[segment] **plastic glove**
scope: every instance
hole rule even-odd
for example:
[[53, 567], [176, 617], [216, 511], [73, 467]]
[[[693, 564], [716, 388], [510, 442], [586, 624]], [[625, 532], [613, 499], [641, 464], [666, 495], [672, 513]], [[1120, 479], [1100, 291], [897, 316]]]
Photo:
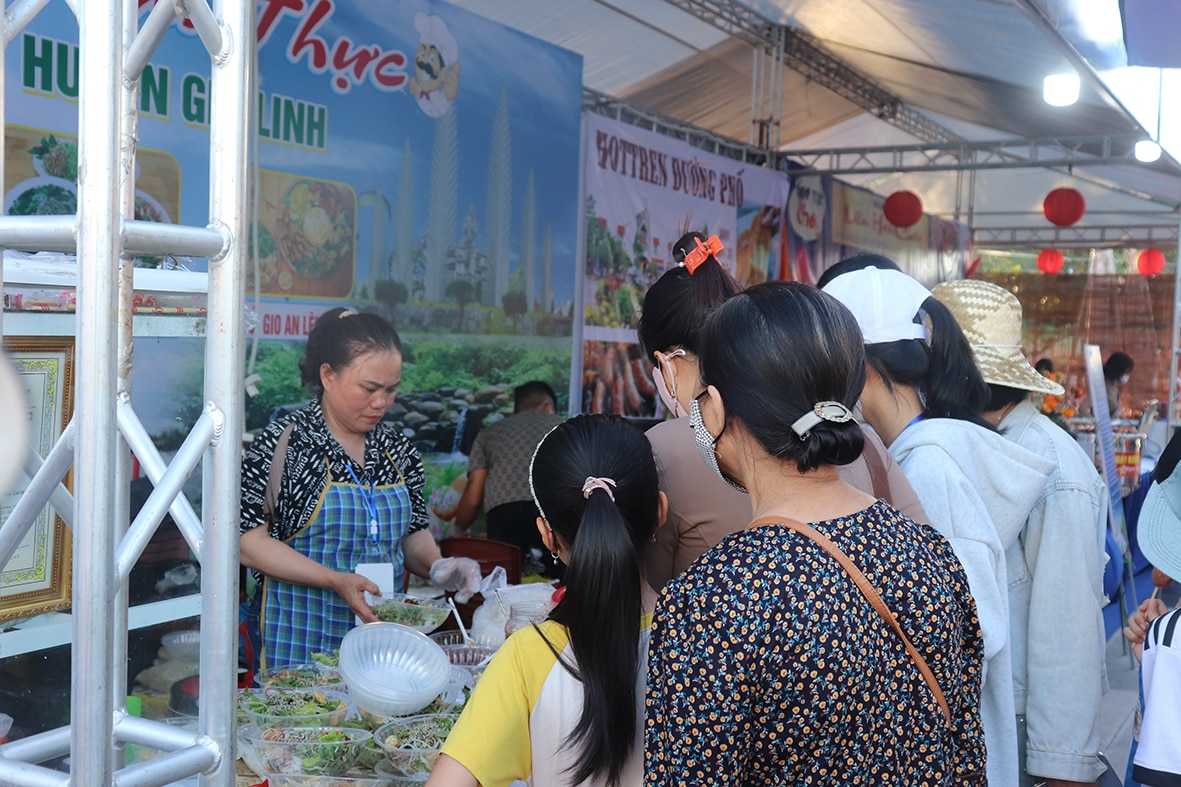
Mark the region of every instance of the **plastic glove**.
[[455, 592], [455, 600], [459, 603], [465, 603], [481, 588], [481, 572], [479, 564], [474, 559], [463, 557], [446, 557], [435, 561], [431, 566], [429, 573], [432, 584], [442, 590]]

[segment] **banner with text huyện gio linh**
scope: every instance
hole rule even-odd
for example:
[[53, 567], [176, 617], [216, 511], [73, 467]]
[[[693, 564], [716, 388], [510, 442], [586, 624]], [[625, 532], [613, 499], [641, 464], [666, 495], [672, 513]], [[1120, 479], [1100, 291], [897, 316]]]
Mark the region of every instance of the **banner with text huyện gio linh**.
[[[264, 340], [253, 363], [263, 381], [247, 404], [248, 429], [258, 428], [278, 409], [307, 399], [291, 361], [320, 314], [337, 305], [381, 312], [393, 321], [406, 343], [402, 393], [392, 414], [422, 452], [461, 450], [481, 422], [506, 410], [511, 386], [533, 378], [551, 382], [565, 406], [569, 389], [578, 227], [582, 57], [444, 2], [413, 0], [379, 4], [325, 0], [260, 0], [256, 14], [258, 46], [257, 149], [250, 245], [255, 258], [245, 284], [252, 328]], [[4, 208], [9, 215], [71, 214], [76, 208], [79, 67], [77, 22], [64, 0], [52, 0], [7, 49]], [[135, 218], [202, 226], [208, 222], [210, 60], [193, 29], [177, 19], [140, 77]], [[133, 397], [150, 431], [162, 441], [201, 411], [200, 342], [157, 338], [137, 341]], [[205, 261], [143, 259], [137, 265], [203, 267]], [[140, 0], [141, 24], [154, 3]]]

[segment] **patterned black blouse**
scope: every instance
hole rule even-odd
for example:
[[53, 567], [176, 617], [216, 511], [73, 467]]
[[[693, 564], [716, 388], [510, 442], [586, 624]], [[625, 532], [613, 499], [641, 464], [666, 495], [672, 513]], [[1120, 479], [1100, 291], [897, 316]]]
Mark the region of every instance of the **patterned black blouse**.
[[[327, 456], [333, 482], [352, 483], [352, 479], [345, 467], [348, 462], [359, 478], [367, 482], [371, 471], [375, 485], [397, 483], [400, 469], [410, 493], [412, 512], [408, 533], [423, 529], [429, 524], [423, 492], [424, 470], [419, 454], [404, 436], [380, 421], [366, 441], [365, 468], [358, 466], [330, 434], [319, 401], [314, 400], [304, 407], [267, 425], [251, 443], [243, 460], [240, 531], [244, 532], [264, 523], [264, 497], [272, 460], [279, 437], [288, 423], [296, 424], [288, 439], [274, 520], [268, 532], [275, 538], [283, 541], [308, 522], [328, 481], [325, 471], [325, 460]], [[387, 460], [387, 451], [394, 463]]]
[[935, 675], [952, 712], [951, 728], [901, 640], [862, 596], [841, 566], [814, 542], [781, 526], [764, 526], [730, 535], [664, 587], [656, 612], [650, 650], [646, 699], [645, 782], [649, 785], [927, 785], [984, 784], [985, 746], [979, 711], [983, 644], [966, 578], [948, 543], [929, 526], [916, 524], [881, 500], [858, 514], [812, 525], [846, 552], [876, 588]]

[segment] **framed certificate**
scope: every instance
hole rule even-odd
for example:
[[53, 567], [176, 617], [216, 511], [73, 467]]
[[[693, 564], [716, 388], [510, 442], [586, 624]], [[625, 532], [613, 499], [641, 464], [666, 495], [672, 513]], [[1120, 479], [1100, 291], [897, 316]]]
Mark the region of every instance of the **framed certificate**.
[[[0, 621], [31, 616], [71, 607], [72, 537], [63, 521], [47, 505], [38, 515], [11, 558], [0, 570]], [[74, 377], [74, 337], [34, 337], [4, 336], [3, 346], [24, 387], [30, 427], [30, 443], [42, 457], [46, 456], [68, 423], [73, 411]], [[29, 479], [21, 473], [8, 493], [0, 499], [0, 521], [5, 521], [29, 484]], [[25, 450], [13, 445], [10, 450]]]

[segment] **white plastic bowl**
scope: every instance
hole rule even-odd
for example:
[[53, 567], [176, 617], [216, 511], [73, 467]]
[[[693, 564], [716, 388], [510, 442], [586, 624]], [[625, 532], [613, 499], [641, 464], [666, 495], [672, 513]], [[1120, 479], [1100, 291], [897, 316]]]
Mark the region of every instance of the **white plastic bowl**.
[[172, 659], [195, 662], [200, 659], [200, 630], [184, 630], [167, 633], [161, 638], [162, 644]]
[[341, 675], [357, 708], [378, 716], [397, 716], [415, 712], [425, 707], [445, 689], [450, 678], [450, 661], [442, 649], [425, 635], [410, 628], [393, 623], [370, 623], [351, 629], [341, 642], [339, 665]]

